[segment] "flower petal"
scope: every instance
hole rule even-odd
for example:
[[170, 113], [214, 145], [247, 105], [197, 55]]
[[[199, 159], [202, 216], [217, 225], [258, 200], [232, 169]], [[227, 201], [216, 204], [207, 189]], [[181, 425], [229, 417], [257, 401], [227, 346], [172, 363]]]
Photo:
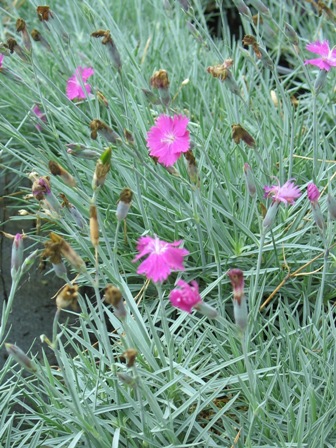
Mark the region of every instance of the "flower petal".
[[328, 57], [330, 50], [329, 43], [326, 39], [325, 41], [316, 41], [312, 43], [307, 44], [306, 47], [307, 50], [313, 53], [318, 54], [325, 57]]

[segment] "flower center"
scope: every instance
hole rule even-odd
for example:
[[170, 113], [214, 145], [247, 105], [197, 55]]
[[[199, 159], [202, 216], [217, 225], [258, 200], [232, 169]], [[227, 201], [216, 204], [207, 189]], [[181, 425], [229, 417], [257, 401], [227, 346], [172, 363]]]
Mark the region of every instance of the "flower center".
[[167, 248], [167, 244], [161, 241], [157, 238], [155, 238], [153, 246], [153, 251], [154, 253], [159, 255], [165, 252]]
[[171, 133], [167, 133], [164, 135], [164, 139], [163, 137], [161, 141], [163, 143], [167, 143], [169, 145], [173, 143], [174, 143], [176, 136], [175, 137], [174, 133], [170, 132]]

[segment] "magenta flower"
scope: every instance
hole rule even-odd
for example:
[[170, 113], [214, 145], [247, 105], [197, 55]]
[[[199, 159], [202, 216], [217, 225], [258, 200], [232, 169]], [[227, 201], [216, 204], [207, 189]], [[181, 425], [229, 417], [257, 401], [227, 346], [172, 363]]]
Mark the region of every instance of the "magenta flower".
[[320, 55], [321, 57], [313, 59], [309, 59], [305, 60], [304, 64], [310, 64], [318, 67], [322, 70], [329, 71], [331, 67], [336, 67], [336, 49], [334, 48], [330, 49], [328, 40], [323, 41], [317, 41], [307, 44], [306, 49], [313, 53]]
[[[85, 99], [87, 95], [91, 92], [91, 85], [87, 83], [88, 78], [94, 74], [94, 69], [90, 67], [84, 67], [79, 66], [76, 70], [74, 75], [69, 78], [67, 82], [66, 92], [68, 99], [72, 100], [76, 98], [81, 99]], [[83, 84], [85, 89], [83, 89]]]
[[148, 256], [139, 266], [137, 270], [137, 274], [144, 274], [147, 278], [152, 280], [155, 282], [165, 281], [173, 270], [184, 271], [185, 269], [183, 265], [183, 257], [189, 254], [189, 251], [183, 248], [176, 247], [181, 244], [182, 240], [169, 243], [161, 240], [157, 237], [153, 238], [146, 236], [147, 237], [142, 237], [138, 240], [137, 249], [139, 253], [134, 259], [133, 263], [148, 254]]
[[[33, 112], [37, 118], [38, 118], [42, 121], [45, 122], [47, 121], [45, 115], [40, 109], [38, 105], [36, 104], [33, 109]], [[42, 128], [40, 124], [38, 123], [36, 124], [35, 125], [36, 129], [40, 131]]]
[[190, 136], [187, 127], [189, 121], [188, 117], [181, 115], [175, 115], [172, 117], [165, 115], [160, 115], [157, 119], [155, 125], [147, 132], [147, 144], [150, 156], [156, 157], [159, 163], [165, 166], [170, 166], [174, 164], [182, 154], [188, 151], [190, 147]]
[[0, 69], [1, 69], [3, 64], [4, 56], [3, 54], [0, 54]]
[[288, 204], [293, 204], [297, 198], [301, 196], [300, 190], [293, 182], [289, 180], [282, 186], [278, 185], [266, 186], [264, 188], [265, 193], [264, 197], [272, 197], [274, 202], [278, 203], [282, 202], [287, 205]]
[[313, 183], [309, 183], [307, 186], [307, 195], [310, 202], [317, 202], [319, 198], [320, 194], [318, 189], [316, 185]]
[[189, 284], [182, 280], [178, 280], [177, 285], [181, 288], [177, 288], [171, 291], [169, 297], [170, 301], [173, 306], [189, 313], [191, 313], [193, 307], [201, 302], [202, 302], [199, 292], [199, 288], [197, 282], [193, 281]]

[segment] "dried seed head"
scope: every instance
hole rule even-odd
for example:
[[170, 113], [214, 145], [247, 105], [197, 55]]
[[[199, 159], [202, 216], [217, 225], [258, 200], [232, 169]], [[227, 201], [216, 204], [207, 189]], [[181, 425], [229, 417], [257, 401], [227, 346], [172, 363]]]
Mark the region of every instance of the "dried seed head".
[[109, 106], [108, 102], [106, 98], [101, 91], [97, 90], [96, 93], [98, 101], [102, 104], [107, 108], [109, 107]]
[[250, 35], [245, 35], [242, 41], [243, 45], [250, 46], [252, 46], [252, 48], [258, 59], [261, 59], [262, 55], [261, 51], [257, 42], [254, 36]]
[[63, 238], [56, 234], [52, 232], [51, 231], [50, 236], [51, 243], [55, 244], [61, 255], [65, 257], [72, 266], [77, 270], [81, 272], [85, 271], [85, 264], [83, 260], [74, 250]]
[[26, 24], [24, 20], [20, 18], [18, 18], [16, 22], [16, 28], [17, 32], [21, 32], [25, 30], [26, 30]]
[[152, 88], [161, 89], [168, 89], [170, 84], [169, 82], [167, 70], [161, 69], [157, 71], [156, 71], [152, 77], [150, 79], [150, 84]]
[[41, 36], [40, 32], [37, 29], [33, 29], [31, 32], [31, 36], [33, 40], [37, 42], [41, 41]]
[[126, 189], [123, 189], [119, 197], [119, 199], [116, 212], [117, 219], [120, 221], [126, 218], [130, 208], [133, 196], [133, 192], [128, 188], [124, 188]]
[[92, 33], [91, 32], [91, 37], [97, 38], [104, 37], [108, 34], [109, 34], [109, 31], [108, 30], [104, 30], [100, 29], [96, 31]]
[[120, 139], [119, 135], [105, 123], [100, 120], [96, 119], [91, 121], [90, 125], [91, 133], [91, 138], [95, 140], [97, 139], [98, 133], [98, 132], [109, 142], [114, 143], [118, 143], [116, 142], [121, 140]]
[[114, 307], [118, 307], [120, 303], [122, 300], [122, 294], [120, 290], [116, 287], [110, 284], [109, 284], [105, 287], [104, 294], [104, 299], [106, 302]]
[[73, 176], [60, 165], [56, 162], [51, 160], [48, 165], [51, 173], [56, 176], [60, 176], [66, 185], [67, 185], [71, 187], [75, 187], [76, 186], [76, 182]]
[[231, 125], [232, 129], [232, 138], [236, 144], [239, 144], [242, 139], [248, 146], [253, 147], [255, 146], [255, 141], [253, 138], [242, 126], [238, 124]]
[[137, 350], [136, 350], [132, 348], [128, 348], [123, 354], [124, 357], [126, 358], [127, 362], [126, 366], [129, 367], [133, 367], [135, 363], [136, 357], [138, 353]]
[[50, 18], [54, 18], [53, 17], [52, 11], [51, 11], [49, 6], [38, 6], [37, 9], [37, 14], [40, 21], [49, 21]]
[[191, 182], [197, 186], [199, 186], [200, 181], [198, 172], [196, 160], [191, 150], [190, 150], [185, 153], [184, 152], [184, 156], [187, 161], [187, 171]]
[[133, 192], [132, 191], [130, 188], [124, 188], [120, 194], [119, 199], [119, 201], [121, 201], [127, 204], [130, 204], [132, 200], [133, 196]]
[[79, 286], [75, 284], [76, 285], [70, 285], [68, 284], [64, 286], [64, 287], [61, 291], [57, 296], [56, 301], [56, 305], [58, 310], [67, 308], [71, 305], [72, 309], [76, 309], [77, 307], [78, 292]]
[[218, 78], [222, 81], [225, 81], [228, 76], [228, 72], [229, 72], [228, 68], [222, 64], [214, 66], [210, 66], [207, 68], [207, 72], [211, 74], [214, 78]]

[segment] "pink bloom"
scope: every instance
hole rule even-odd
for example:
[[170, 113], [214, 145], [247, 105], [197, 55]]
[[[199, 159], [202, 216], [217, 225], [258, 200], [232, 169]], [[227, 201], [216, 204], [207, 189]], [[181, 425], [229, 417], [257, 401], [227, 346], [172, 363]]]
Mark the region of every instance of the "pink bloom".
[[[91, 85], [87, 83], [88, 78], [94, 74], [94, 69], [90, 67], [84, 67], [79, 66], [76, 70], [74, 75], [69, 78], [67, 82], [66, 92], [68, 99], [72, 100], [76, 98], [81, 99], [85, 99], [87, 95], [91, 92]], [[86, 90], [82, 89], [84, 84], [85, 89]]]
[[202, 302], [199, 292], [199, 288], [197, 282], [193, 281], [189, 284], [182, 280], [178, 280], [177, 284], [181, 289], [175, 289], [170, 292], [169, 298], [173, 306], [189, 313], [191, 313], [193, 307], [198, 304]]
[[183, 248], [177, 248], [176, 246], [180, 245], [182, 241], [177, 241], [170, 243], [161, 240], [157, 237], [153, 238], [146, 236], [147, 237], [142, 237], [138, 240], [137, 249], [139, 253], [134, 259], [133, 263], [148, 254], [148, 256], [139, 266], [137, 270], [137, 274], [145, 274], [147, 278], [152, 280], [155, 282], [165, 281], [173, 270], [184, 271], [185, 269], [183, 265], [183, 257], [189, 254], [189, 251]]
[[2, 66], [3, 65], [4, 55], [2, 54], [0, 54], [0, 70]]
[[[38, 118], [42, 121], [45, 122], [47, 121], [45, 115], [40, 109], [38, 105], [35, 105], [33, 109], [33, 112], [36, 116]], [[38, 124], [35, 124], [36, 129], [40, 131], [42, 129], [41, 125], [37, 123]]]
[[313, 183], [309, 183], [307, 187], [307, 195], [310, 202], [317, 202], [319, 198], [320, 194], [318, 189], [316, 185]]
[[147, 144], [150, 156], [157, 157], [159, 163], [165, 166], [170, 166], [174, 164], [182, 154], [188, 151], [190, 147], [190, 137], [187, 128], [189, 121], [188, 117], [181, 115], [175, 115], [172, 117], [165, 115], [160, 115], [157, 119], [155, 125], [148, 131], [147, 138]]
[[313, 53], [317, 54], [321, 56], [320, 58], [312, 59], [305, 60], [305, 64], [309, 64], [314, 65], [324, 70], [329, 71], [331, 67], [336, 67], [336, 48], [330, 49], [328, 40], [324, 41], [316, 41], [307, 45], [306, 49]]
[[285, 204], [293, 204], [297, 198], [301, 196], [300, 190], [293, 182], [289, 180], [282, 186], [278, 185], [266, 186], [264, 188], [265, 193], [264, 197], [272, 197], [274, 202], [278, 203], [282, 202]]

